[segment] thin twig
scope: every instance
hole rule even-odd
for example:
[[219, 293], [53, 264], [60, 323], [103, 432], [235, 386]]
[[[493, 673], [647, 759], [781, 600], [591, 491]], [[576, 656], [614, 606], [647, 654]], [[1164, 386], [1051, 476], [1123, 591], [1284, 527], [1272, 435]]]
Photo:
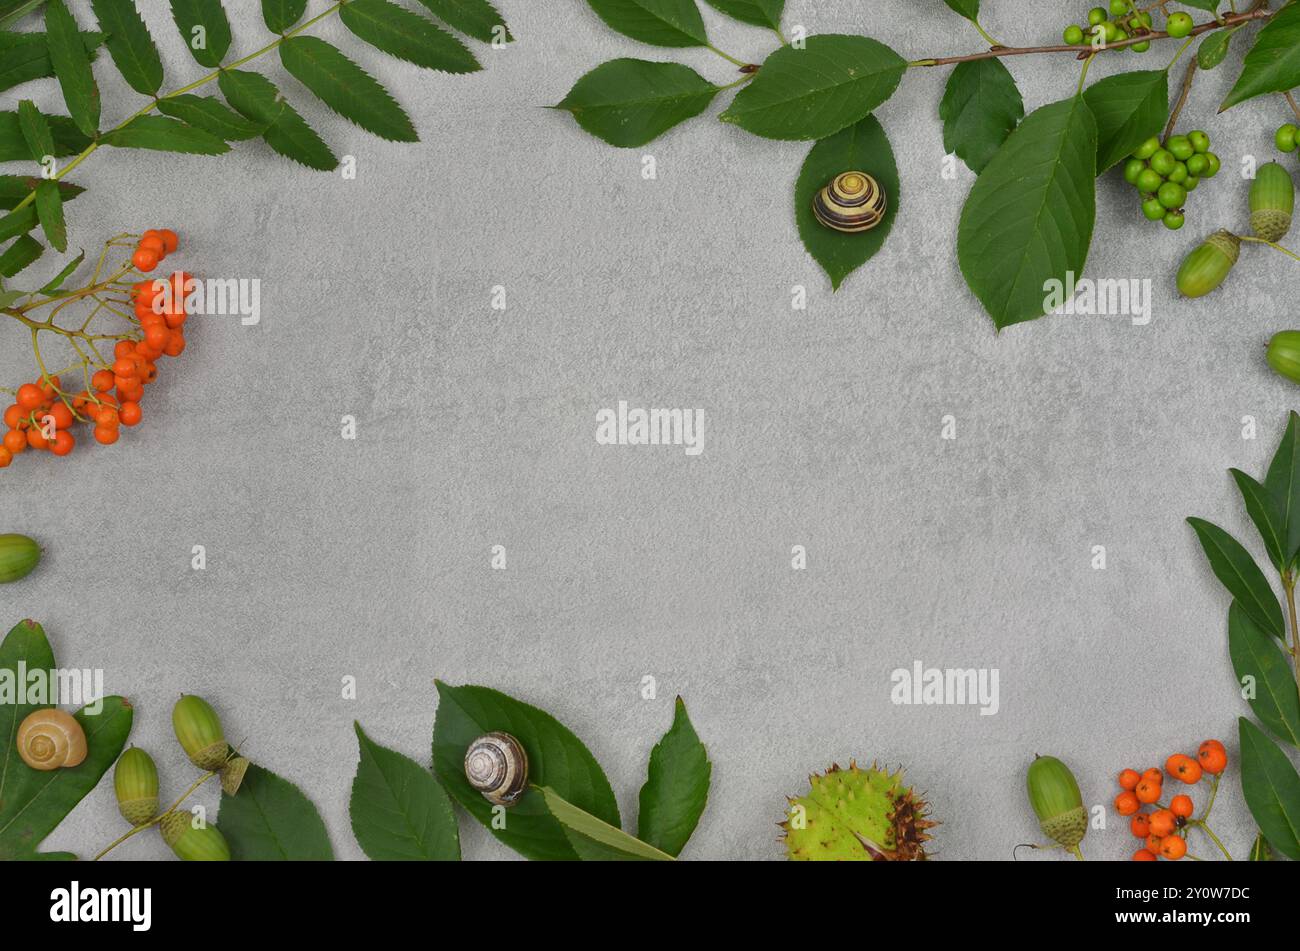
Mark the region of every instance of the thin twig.
[[1194, 56], [1190, 61], [1182, 85], [1180, 95], [1171, 113], [1161, 141], [1167, 142], [1173, 133], [1181, 113], [1189, 98], [1194, 79], [1198, 69], [1198, 61]]

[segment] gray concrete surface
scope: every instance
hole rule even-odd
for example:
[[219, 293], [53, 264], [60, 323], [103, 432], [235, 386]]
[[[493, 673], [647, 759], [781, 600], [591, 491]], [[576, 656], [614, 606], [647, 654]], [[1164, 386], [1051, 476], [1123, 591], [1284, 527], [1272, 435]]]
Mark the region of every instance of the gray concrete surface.
[[[1249, 527], [1226, 467], [1263, 470], [1297, 393], [1263, 365], [1270, 333], [1292, 325], [1297, 271], [1282, 258], [1250, 253], [1228, 291], [1194, 304], [1176, 299], [1171, 275], [1202, 232], [1243, 224], [1242, 156], [1269, 157], [1280, 104], [1261, 99], [1215, 117], [1242, 53], [1199, 81], [1186, 119], [1211, 130], [1226, 173], [1193, 196], [1187, 230], [1174, 237], [1141, 221], [1132, 192], [1112, 175], [1102, 181], [1090, 277], [1153, 278], [1154, 320], [1057, 316], [996, 335], [954, 264], [956, 225], [971, 173], [945, 180], [938, 108], [946, 71], [914, 72], [880, 113], [903, 168], [901, 211], [885, 250], [836, 295], [796, 238], [789, 196], [807, 145], [760, 140], [707, 114], [641, 150], [619, 151], [585, 135], [565, 114], [546, 111], [587, 68], [619, 55], [685, 61], [720, 83], [734, 73], [710, 53], [649, 49], [612, 33], [579, 0], [502, 0], [519, 42], [500, 53], [479, 47], [486, 71], [462, 79], [419, 71], [364, 48], [333, 21], [318, 28], [392, 87], [422, 133], [421, 145], [388, 145], [330, 114], [272, 62], [264, 67], [340, 154], [357, 157], [356, 180], [301, 170], [254, 142], [219, 160], [103, 150], [73, 178], [91, 187], [70, 209], [72, 243], [90, 248], [114, 231], [172, 224], [184, 237], [176, 263], [201, 275], [262, 280], [262, 325], [215, 317], [193, 326], [190, 349], [148, 396], [146, 422], [112, 449], [81, 452], [61, 463], [24, 457], [0, 477], [5, 529], [38, 536], [50, 552], [36, 576], [0, 591], [4, 616], [43, 620], [64, 664], [105, 668], [108, 686], [137, 705], [134, 741], [157, 755], [167, 789], [180, 790], [192, 774], [170, 736], [169, 707], [182, 690], [209, 696], [249, 755], [296, 782], [320, 805], [339, 858], [361, 858], [346, 817], [359, 719], [375, 739], [427, 762], [438, 679], [491, 685], [550, 710], [587, 742], [604, 766], [630, 823], [649, 752], [682, 694], [715, 765], [711, 802], [685, 858], [779, 859], [776, 823], [811, 771], [854, 758], [900, 764], [933, 801], [940, 858], [1003, 860], [1036, 832], [1022, 780], [1034, 752], [1058, 754], [1074, 766], [1089, 804], [1109, 803], [1120, 767], [1145, 767], [1217, 735], [1235, 756], [1238, 701], [1226, 649], [1226, 596], [1209, 573], [1184, 516], [1206, 515], [1246, 539]], [[936, 0], [909, 3], [791, 0], [787, 20], [817, 32], [868, 32], [912, 58], [979, 50], [980, 38]], [[624, 399], [634, 406], [702, 407], [707, 418], [705, 451], [597, 445], [594, 414]], [[1001, 710], [891, 704], [889, 671], [914, 663], [999, 669]], [[1050, 42], [1087, 4], [988, 2], [987, 29], [1008, 43]], [[104, 784], [46, 844], [87, 854], [122, 830]], [[1032, 108], [1072, 93], [1079, 71], [1070, 58], [1024, 57], [1010, 64]], [[143, 2], [174, 86], [198, 78], [159, 0]], [[766, 55], [771, 36], [704, 11], [714, 42], [748, 59]], [[1244, 853], [1253, 831], [1234, 774], [1216, 810], [1224, 841]], [[241, 54], [267, 42], [253, 0], [228, 1]], [[1135, 845], [1114, 818], [1084, 843], [1090, 858], [1125, 858]], [[105, 61], [98, 68], [108, 122], [137, 107]], [[467, 859], [514, 857], [468, 818], [461, 829]], [[29, 366], [25, 340], [11, 331], [0, 359], [8, 381]], [[1097, 64], [1094, 74], [1167, 62], [1160, 51]], [[141, 836], [120, 857], [166, 858], [162, 842]], [[48, 81], [19, 91], [54, 109], [58, 90]], [[791, 311], [791, 286], [807, 286], [808, 310]], [[358, 440], [340, 439], [342, 415], [357, 416]], [[807, 546], [808, 570], [791, 570], [791, 546]], [[658, 678], [658, 700], [640, 699], [642, 676]], [[202, 544], [209, 567], [191, 571], [191, 546]], [[506, 287], [508, 310], [490, 308], [493, 286]], [[489, 568], [494, 545], [506, 547], [507, 570]], [[1091, 568], [1093, 545], [1107, 547], [1107, 569]], [[641, 178], [643, 155], [656, 157], [658, 179]], [[355, 702], [339, 698], [346, 676], [360, 684]], [[956, 417], [957, 440], [940, 439], [944, 416]], [[1258, 439], [1242, 439], [1243, 416], [1258, 420]]]

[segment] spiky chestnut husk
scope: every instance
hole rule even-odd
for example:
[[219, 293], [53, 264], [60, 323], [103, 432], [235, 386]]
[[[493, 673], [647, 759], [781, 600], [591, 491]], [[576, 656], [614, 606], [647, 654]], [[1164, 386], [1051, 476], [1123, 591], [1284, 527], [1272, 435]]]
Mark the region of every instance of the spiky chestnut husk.
[[172, 717], [175, 734], [186, 754], [195, 766], [206, 771], [217, 771], [229, 758], [230, 749], [225, 739], [219, 718], [213, 708], [201, 698], [193, 695], [183, 695], [174, 707]]
[[1049, 756], [1038, 756], [1030, 766], [1027, 775], [1027, 787], [1029, 798], [1045, 835], [1064, 848], [1078, 854], [1078, 846], [1086, 834], [1088, 819], [1077, 782], [1068, 767], [1059, 759]]
[[903, 783], [902, 769], [891, 774], [874, 764], [868, 769], [859, 769], [853, 760], [846, 771], [833, 764], [825, 774], [810, 775], [810, 791], [803, 797], [789, 800], [790, 807], [783, 828], [788, 857], [792, 860], [906, 861], [926, 860], [925, 843], [931, 839], [928, 830], [939, 824], [926, 817], [927, 804]]
[[1251, 226], [1256, 236], [1266, 241], [1277, 242], [1288, 233], [1291, 227], [1295, 200], [1294, 182], [1290, 174], [1278, 163], [1270, 162], [1259, 168], [1250, 190]]
[[231, 857], [230, 849], [224, 837], [214, 825], [206, 824], [195, 828], [190, 812], [169, 812], [159, 823], [160, 832], [164, 841], [182, 861], [229, 861]]
[[119, 810], [124, 819], [134, 827], [147, 823], [157, 815], [159, 784], [156, 764], [146, 751], [132, 747], [121, 754], [115, 767], [114, 784]]
[[241, 786], [250, 765], [250, 761], [242, 756], [235, 756], [228, 760], [220, 769], [220, 783], [223, 791], [226, 795], [235, 796]]

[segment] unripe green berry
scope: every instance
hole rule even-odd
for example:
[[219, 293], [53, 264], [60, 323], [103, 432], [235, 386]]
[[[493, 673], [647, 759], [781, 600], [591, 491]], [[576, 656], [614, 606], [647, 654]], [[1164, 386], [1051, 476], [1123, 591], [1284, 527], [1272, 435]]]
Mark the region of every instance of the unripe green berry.
[[1180, 161], [1175, 166], [1168, 176], [1168, 180], [1175, 183], [1182, 183], [1188, 178], [1188, 169], [1186, 164]]
[[1290, 330], [1275, 334], [1268, 345], [1267, 354], [1267, 362], [1275, 372], [1295, 383], [1300, 383], [1300, 331]]
[[1176, 166], [1178, 161], [1174, 155], [1166, 149], [1162, 148], [1151, 156], [1150, 161], [1150, 167], [1162, 176], [1168, 176]]
[[1151, 41], [1141, 41], [1130, 46], [1129, 49], [1136, 53], [1143, 53], [1149, 50], [1151, 46]]
[[1189, 174], [1195, 176], [1200, 176], [1209, 168], [1209, 162], [1206, 156], [1198, 153], [1193, 155], [1187, 160], [1186, 165]]
[[1275, 145], [1281, 151], [1289, 153], [1295, 150], [1300, 139], [1300, 129], [1294, 124], [1288, 123], [1280, 126], [1275, 135]]
[[1179, 135], [1175, 135], [1170, 138], [1166, 144], [1166, 148], [1173, 154], [1175, 158], [1181, 161], [1185, 161], [1196, 153], [1190, 140], [1187, 136]]
[[204, 823], [196, 827], [189, 812], [169, 812], [158, 825], [164, 841], [182, 861], [229, 861], [231, 857], [229, 846], [216, 826]]
[[1109, 13], [1113, 16], [1122, 16], [1128, 14], [1130, 7], [1129, 0], [1109, 0]]
[[1276, 162], [1270, 162], [1260, 167], [1250, 189], [1249, 200], [1251, 212], [1251, 226], [1256, 236], [1266, 241], [1277, 242], [1288, 233], [1291, 227], [1295, 201], [1294, 182], [1289, 172]]
[[1125, 35], [1118, 25], [1108, 19], [1102, 25], [1104, 32], [1106, 43], [1112, 43], [1120, 41]]
[[1079, 45], [1083, 44], [1085, 38], [1083, 29], [1074, 23], [1065, 28], [1063, 35], [1063, 40], [1066, 45]]
[[1131, 158], [1125, 163], [1124, 170], [1124, 177], [1127, 183], [1131, 185], [1137, 185], [1139, 179], [1142, 173], [1147, 170], [1144, 162], [1138, 159]]
[[1101, 24], [1107, 20], [1108, 15], [1106, 9], [1102, 7], [1093, 7], [1088, 14], [1088, 20], [1089, 24], [1095, 26]]
[[1161, 221], [1166, 213], [1166, 209], [1160, 203], [1157, 198], [1151, 198], [1144, 201], [1142, 205], [1142, 210], [1145, 217], [1149, 220], [1154, 221]]
[[142, 825], [152, 820], [158, 812], [159, 779], [155, 763], [148, 753], [133, 746], [122, 753], [117, 762], [114, 773], [114, 787], [120, 813], [133, 827]]
[[1185, 218], [1183, 214], [1175, 211], [1170, 211], [1164, 215], [1162, 220], [1164, 225], [1168, 230], [1175, 231], [1181, 229], [1185, 222]]
[[1198, 298], [1206, 295], [1221, 285], [1237, 262], [1240, 251], [1240, 239], [1230, 232], [1221, 230], [1210, 236], [1184, 259], [1177, 276], [1177, 285], [1180, 293], [1189, 298]]
[[1142, 143], [1133, 153], [1133, 157], [1144, 160], [1148, 160], [1161, 149], [1159, 137], [1153, 136]]
[[1172, 210], [1181, 208], [1186, 200], [1186, 190], [1180, 185], [1174, 182], [1167, 182], [1158, 189], [1156, 197], [1166, 209]]
[[1191, 16], [1183, 11], [1170, 15], [1166, 23], [1166, 31], [1172, 38], [1185, 38], [1191, 34], [1195, 25]]
[[1164, 179], [1152, 169], [1147, 168], [1140, 172], [1135, 186], [1142, 192], [1148, 194], [1154, 194], [1160, 187], [1164, 183]]
[[1192, 145], [1196, 153], [1202, 154], [1208, 151], [1211, 143], [1209, 135], [1205, 132], [1201, 130], [1195, 130], [1187, 134], [1188, 138]]
[[199, 697], [185, 694], [176, 704], [173, 710], [172, 718], [175, 735], [192, 763], [201, 770], [216, 771], [224, 764], [229, 755], [229, 747], [224, 738], [220, 721], [212, 707]]
[[1185, 180], [1180, 183], [1184, 187], [1185, 191], [1189, 193], [1195, 190], [1198, 186], [1200, 181], [1199, 177], [1190, 175]]
[[1220, 159], [1215, 153], [1211, 152], [1204, 153], [1208, 163], [1207, 169], [1201, 177], [1208, 178], [1212, 178], [1217, 174], [1221, 167]]

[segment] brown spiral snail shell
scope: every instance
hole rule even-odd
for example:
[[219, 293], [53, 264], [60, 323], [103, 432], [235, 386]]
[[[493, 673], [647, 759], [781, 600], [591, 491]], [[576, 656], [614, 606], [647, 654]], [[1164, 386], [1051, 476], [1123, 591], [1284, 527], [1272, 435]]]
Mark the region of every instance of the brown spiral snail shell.
[[872, 229], [882, 221], [887, 209], [887, 196], [876, 180], [869, 174], [859, 171], [847, 171], [838, 175], [815, 195], [813, 202], [813, 212], [819, 223], [828, 228], [843, 233], [861, 233]]
[[85, 733], [79, 722], [70, 714], [57, 708], [37, 710], [25, 718], [18, 729], [16, 740], [20, 757], [30, 768], [47, 772], [62, 767], [75, 767], [84, 761], [88, 753]]
[[491, 732], [478, 738], [468, 747], [465, 757], [465, 773], [470, 785], [494, 805], [512, 806], [526, 790], [528, 774], [528, 760], [525, 750], [516, 738], [504, 732]]

